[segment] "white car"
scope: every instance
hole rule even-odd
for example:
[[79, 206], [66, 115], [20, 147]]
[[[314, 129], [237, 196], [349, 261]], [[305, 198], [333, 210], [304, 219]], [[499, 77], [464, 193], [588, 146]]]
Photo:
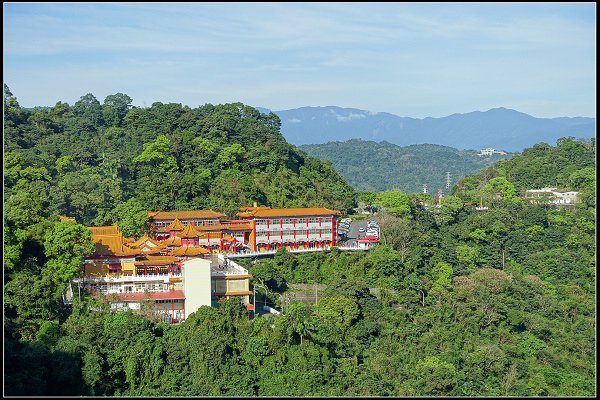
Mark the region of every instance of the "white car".
[[365, 228], [361, 227], [360, 229], [359, 227], [359, 232], [365, 232]]

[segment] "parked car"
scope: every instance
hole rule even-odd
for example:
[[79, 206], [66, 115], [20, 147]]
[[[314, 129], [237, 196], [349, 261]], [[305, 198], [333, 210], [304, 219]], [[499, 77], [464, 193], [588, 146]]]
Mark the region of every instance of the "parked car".
[[365, 232], [365, 228], [361, 227], [360, 229], [359, 227], [359, 232]]

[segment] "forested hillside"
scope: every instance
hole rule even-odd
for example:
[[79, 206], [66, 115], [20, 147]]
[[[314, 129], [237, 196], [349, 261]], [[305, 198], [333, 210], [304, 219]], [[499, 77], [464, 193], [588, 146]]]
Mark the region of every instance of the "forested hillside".
[[[596, 392], [595, 217], [595, 143], [562, 138], [556, 146], [538, 145], [461, 181], [437, 207], [428, 195], [393, 190], [381, 193], [373, 200], [379, 207], [382, 244], [369, 252], [339, 252], [294, 255], [284, 251], [248, 265], [260, 300], [285, 311], [282, 316], [262, 316], [251, 320], [237, 299], [229, 299], [218, 308], [202, 307], [180, 325], [167, 325], [130, 312], [112, 312], [104, 297], [75, 296], [72, 308], [63, 306], [60, 295], [91, 249], [90, 231], [77, 222], [57, 222], [52, 213], [71, 211], [82, 222], [104, 222], [113, 212], [130, 216], [135, 209], [123, 192], [145, 207], [167, 205], [171, 208], [222, 201], [225, 205], [255, 197], [247, 187], [288, 204], [303, 204], [314, 195], [330, 206], [352, 201], [345, 194], [353, 192], [342, 183], [333, 192], [319, 186], [337, 178], [330, 166], [300, 155], [278, 138], [276, 119], [238, 105], [204, 106], [192, 111], [178, 105], [154, 105], [150, 108], [126, 110], [101, 105], [102, 112], [77, 118], [66, 104], [38, 114], [22, 110], [11, 95], [5, 99], [5, 157], [4, 275], [4, 390], [6, 395], [55, 396], [515, 396], [594, 396]], [[518, 195], [524, 187], [556, 185], [582, 192], [582, 200], [574, 210], [559, 210], [525, 203]], [[263, 162], [272, 176], [284, 171], [299, 183], [308, 172], [314, 173], [315, 193], [278, 184], [290, 194], [279, 198], [245, 167]], [[314, 301], [281, 303], [297, 283], [324, 287]], [[203, 175], [182, 173], [184, 167], [206, 169], [206, 188], [190, 193], [176, 180]], [[248, 198], [216, 197], [215, 185], [236, 182], [245, 174], [249, 186], [236, 186]], [[110, 115], [124, 115], [121, 125], [92, 130], [91, 115], [111, 122]], [[278, 149], [277, 158], [261, 151], [251, 132], [262, 138], [263, 144]], [[236, 144], [251, 150], [254, 162], [240, 156]], [[478, 213], [470, 203], [482, 199], [490, 209]], [[225, 144], [226, 152], [211, 150], [213, 142]], [[83, 131], [87, 140], [77, 139]]]
[[421, 192], [423, 184], [427, 184], [429, 193], [435, 194], [440, 189], [446, 191], [446, 174], [450, 171], [451, 186], [455, 185], [459, 179], [467, 175], [476, 173], [493, 163], [511, 155], [496, 155], [485, 157], [478, 156], [478, 152], [473, 150], [460, 150], [450, 147], [432, 144], [423, 144], [401, 147], [384, 141], [380, 142], [366, 141], [359, 139], [354, 139], [344, 142], [331, 142], [324, 144], [309, 144], [298, 147], [312, 156], [325, 160], [329, 160], [345, 179], [356, 189], [371, 191], [383, 191], [393, 189], [398, 189], [406, 193]]
[[194, 109], [178, 104], [155, 103], [149, 108], [131, 108], [131, 97], [120, 93], [108, 96], [102, 104], [90, 93], [72, 105], [60, 102], [50, 109], [24, 110], [5, 85], [5, 120], [4, 124], [5, 192], [9, 220], [28, 212], [30, 207], [40, 207], [47, 216], [51, 213], [75, 217], [77, 221], [87, 225], [110, 224], [119, 218], [118, 206], [125, 202], [136, 209], [159, 210], [214, 209], [231, 215], [241, 207], [257, 203], [277, 207], [322, 206], [344, 210], [353, 206], [354, 193], [330, 164], [308, 156], [287, 143], [279, 131], [280, 121], [275, 114], [264, 115], [253, 108], [240, 103], [220, 105], [207, 104]]

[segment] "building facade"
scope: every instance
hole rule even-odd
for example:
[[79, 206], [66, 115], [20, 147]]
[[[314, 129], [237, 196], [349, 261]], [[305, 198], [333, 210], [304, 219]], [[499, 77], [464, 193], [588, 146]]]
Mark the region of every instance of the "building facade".
[[[136, 240], [124, 236], [117, 226], [89, 227], [96, 247], [94, 254], [86, 258], [78, 277], [74, 279], [68, 291], [72, 299], [76, 290], [84, 290], [90, 293], [105, 295], [114, 310], [136, 310], [163, 322], [178, 323], [202, 306], [217, 306], [219, 302], [230, 297], [238, 297], [248, 309], [252, 310], [250, 284], [251, 274], [244, 268], [227, 257], [228, 253], [269, 251], [282, 248], [293, 249], [327, 249], [336, 245], [339, 211], [325, 208], [305, 208], [273, 209], [255, 204], [251, 207], [245, 207], [237, 214], [238, 220], [226, 220], [224, 214], [210, 210], [159, 212], [149, 212], [149, 233]], [[374, 244], [370, 242], [363, 245], [368, 246]]]
[[194, 211], [149, 212], [149, 226], [151, 236], [157, 241], [166, 243], [170, 250], [180, 247], [204, 247], [212, 253], [229, 252], [238, 252], [243, 248], [247, 247], [252, 228], [251, 224], [247, 221], [239, 220], [221, 220], [226, 215], [210, 210], [198, 210]]
[[328, 248], [336, 246], [337, 228], [337, 221], [341, 213], [338, 211], [325, 208], [304, 208], [272, 209], [268, 207], [259, 207], [255, 206], [243, 208], [236, 215], [243, 220], [251, 221], [252, 229], [249, 239], [252, 251], [265, 251], [282, 248], [295, 249]]
[[[73, 279], [70, 289], [70, 297], [74, 295], [73, 287], [90, 293], [105, 295], [112, 308], [118, 310], [129, 309], [139, 311], [164, 322], [177, 323], [185, 320], [186, 316], [202, 305], [216, 305], [219, 300], [233, 296], [239, 297], [243, 304], [248, 305], [250, 301], [249, 281], [251, 277], [247, 270], [220, 254], [210, 254], [209, 250], [202, 247], [176, 247], [172, 249], [166, 243], [157, 241], [145, 235], [136, 241], [123, 237], [117, 226], [90, 227], [96, 248], [94, 254], [86, 258], [79, 277]], [[186, 307], [186, 302], [191, 303], [192, 308]]]

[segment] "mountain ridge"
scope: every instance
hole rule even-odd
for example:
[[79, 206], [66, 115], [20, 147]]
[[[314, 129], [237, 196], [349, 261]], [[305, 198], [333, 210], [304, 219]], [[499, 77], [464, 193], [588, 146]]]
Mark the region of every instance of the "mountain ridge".
[[410, 145], [403, 147], [384, 141], [380, 142], [368, 141], [361, 139], [352, 139], [344, 142], [334, 141], [323, 144], [310, 144], [297, 146], [299, 149], [314, 157], [331, 162], [337, 171], [356, 189], [378, 192], [393, 189], [399, 189], [407, 193], [421, 192], [423, 184], [427, 184], [429, 193], [434, 194], [439, 190], [448, 193], [446, 185], [447, 173], [450, 172], [450, 187], [454, 186], [464, 176], [476, 173], [502, 159], [509, 158], [511, 154], [482, 157], [475, 150], [460, 150], [450, 146], [426, 143]]
[[466, 113], [457, 113], [442, 117], [428, 117], [422, 118], [404, 117], [385, 112], [374, 112], [353, 108], [346, 108], [335, 106], [306, 106], [294, 109], [274, 111], [261, 107], [256, 107], [262, 112], [272, 112], [279, 116], [281, 123], [281, 131], [287, 141], [295, 145], [312, 144], [321, 144], [333, 141], [344, 141], [357, 138], [379, 142], [384, 140], [399, 146], [428, 143], [444, 145], [460, 149], [476, 149], [492, 147], [516, 153], [541, 141], [552, 145], [560, 137], [595, 138], [595, 118], [587, 117], [565, 117], [539, 118], [516, 110], [503, 107], [492, 108], [486, 111], [473, 111]]

